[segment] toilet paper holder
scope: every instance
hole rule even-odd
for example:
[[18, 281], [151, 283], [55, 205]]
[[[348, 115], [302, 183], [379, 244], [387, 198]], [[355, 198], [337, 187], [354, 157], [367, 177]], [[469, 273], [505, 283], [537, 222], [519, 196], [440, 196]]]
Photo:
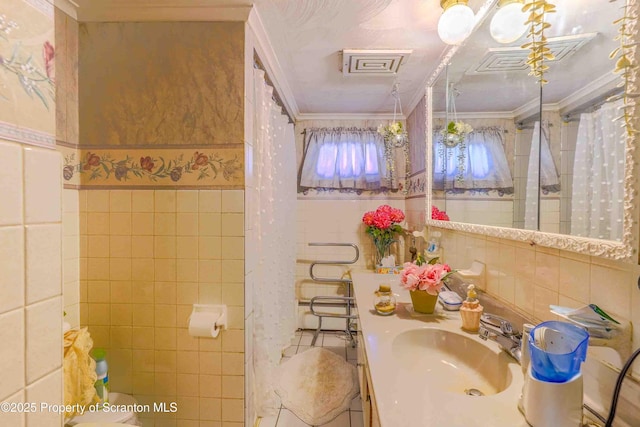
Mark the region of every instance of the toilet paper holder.
[[227, 330], [227, 305], [222, 304], [218, 305], [214, 304], [193, 304], [193, 309], [188, 321], [189, 334], [193, 336], [214, 338], [218, 336], [221, 330]]

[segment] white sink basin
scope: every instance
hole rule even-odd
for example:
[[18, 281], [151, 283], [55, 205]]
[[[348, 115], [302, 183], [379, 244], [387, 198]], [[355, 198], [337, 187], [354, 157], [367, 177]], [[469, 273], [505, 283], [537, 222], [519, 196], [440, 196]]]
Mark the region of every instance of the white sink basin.
[[434, 328], [411, 329], [394, 337], [391, 347], [396, 364], [397, 373], [408, 381], [419, 384], [426, 389], [458, 394], [475, 394], [477, 389], [485, 396], [497, 394], [509, 387], [513, 378], [508, 365], [514, 361], [504, 352], [498, 352], [463, 334]]

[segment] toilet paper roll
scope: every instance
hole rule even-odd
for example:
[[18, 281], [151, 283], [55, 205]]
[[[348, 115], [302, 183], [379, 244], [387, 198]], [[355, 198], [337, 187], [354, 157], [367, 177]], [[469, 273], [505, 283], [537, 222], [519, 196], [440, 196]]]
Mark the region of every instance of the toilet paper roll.
[[193, 312], [190, 317], [188, 331], [191, 336], [202, 337], [217, 337], [219, 333], [219, 328], [216, 328], [216, 322], [220, 316], [220, 313], [210, 312]]

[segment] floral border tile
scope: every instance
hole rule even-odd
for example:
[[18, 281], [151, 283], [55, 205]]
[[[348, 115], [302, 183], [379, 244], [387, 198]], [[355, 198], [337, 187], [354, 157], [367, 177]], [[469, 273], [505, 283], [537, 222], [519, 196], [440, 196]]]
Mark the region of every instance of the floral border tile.
[[191, 186], [240, 186], [244, 184], [243, 148], [226, 149], [222, 148], [210, 149], [116, 149], [76, 150], [65, 147], [60, 147], [64, 160], [62, 173], [65, 183], [69, 184], [99, 186]]
[[[0, 7], [0, 120], [6, 124], [0, 129], [5, 137], [12, 137], [20, 142], [33, 143], [33, 136], [39, 133], [44, 133], [53, 137], [55, 133], [55, 61], [53, 7], [45, 5], [42, 1], [6, 0]], [[38, 141], [34, 142], [45, 145], [51, 141]]]
[[426, 179], [426, 175], [424, 171], [422, 173], [411, 176], [408, 181], [407, 195], [410, 196], [421, 195], [425, 195]]

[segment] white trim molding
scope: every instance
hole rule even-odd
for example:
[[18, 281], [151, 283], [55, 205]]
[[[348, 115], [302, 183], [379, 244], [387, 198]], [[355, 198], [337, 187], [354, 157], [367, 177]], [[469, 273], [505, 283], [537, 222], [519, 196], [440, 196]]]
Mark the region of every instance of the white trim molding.
[[287, 81], [282, 67], [276, 55], [260, 16], [259, 12], [256, 7], [252, 7], [247, 20], [247, 24], [253, 32], [255, 36], [255, 40], [254, 47], [264, 67], [267, 74], [271, 80], [283, 103], [288, 112], [297, 120], [300, 112], [294, 97], [293, 92]]
[[248, 6], [232, 6], [222, 7], [218, 6], [192, 5], [157, 6], [147, 5], [124, 5], [120, 4], [116, 6], [103, 1], [83, 1], [77, 9], [77, 21], [82, 22], [131, 22], [174, 21], [247, 21], [252, 7]]
[[[331, 114], [325, 113], [298, 113], [296, 116], [296, 121], [315, 120], [393, 120], [394, 117], [393, 113], [335, 113]], [[397, 114], [395, 117], [396, 120], [407, 120], [404, 115]]]
[[54, 0], [54, 6], [72, 18], [77, 20], [77, 10], [79, 6], [75, 1], [71, 0]]

